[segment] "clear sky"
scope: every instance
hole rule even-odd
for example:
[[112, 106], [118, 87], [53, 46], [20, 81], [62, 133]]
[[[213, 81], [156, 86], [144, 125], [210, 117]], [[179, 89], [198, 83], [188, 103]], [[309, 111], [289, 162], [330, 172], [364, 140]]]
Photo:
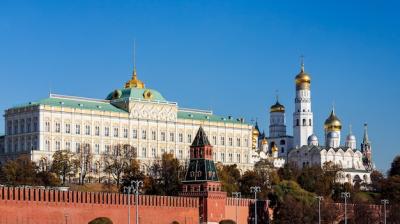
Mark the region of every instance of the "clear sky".
[[[275, 100], [275, 92], [279, 89], [280, 101], [286, 106], [288, 131], [292, 133], [292, 116], [294, 105], [294, 77], [300, 70], [300, 55], [305, 54], [305, 67], [312, 77], [312, 91], [315, 131], [321, 142], [323, 138], [323, 123], [329, 114], [334, 101], [336, 111], [344, 126], [342, 136], [343, 141], [351, 123], [359, 145], [362, 137], [363, 123], [368, 122], [370, 139], [372, 140], [374, 161], [380, 170], [386, 171], [395, 155], [400, 153], [399, 129], [400, 125], [400, 85], [400, 19], [398, 11], [400, 5], [394, 1], [188, 1], [102, 1], [15, 1], [1, 0], [0, 5], [0, 111], [18, 104], [46, 98], [50, 90], [54, 93], [99, 98], [105, 98], [109, 92], [122, 86], [131, 77], [133, 40], [136, 39], [136, 48], [138, 77], [150, 88], [158, 89], [168, 100], [178, 102], [179, 106], [213, 110], [217, 114], [244, 117], [248, 120], [257, 118], [262, 129], [267, 130], [268, 109]], [[0, 133], [4, 131], [4, 119], [0, 123]]]

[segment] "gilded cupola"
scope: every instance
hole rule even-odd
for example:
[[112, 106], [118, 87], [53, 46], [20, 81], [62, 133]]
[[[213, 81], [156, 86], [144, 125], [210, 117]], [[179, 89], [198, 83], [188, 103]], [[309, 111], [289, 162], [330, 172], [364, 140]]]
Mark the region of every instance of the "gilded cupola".
[[330, 131], [340, 131], [342, 127], [340, 119], [337, 117], [334, 111], [334, 109], [333, 108], [330, 115], [325, 121], [324, 126], [325, 130], [329, 132]]
[[132, 74], [132, 79], [127, 82], [126, 81], [125, 88], [138, 88], [142, 89], [145, 88], [145, 84], [137, 78], [136, 67], [135, 67]]
[[310, 89], [311, 79], [309, 74], [305, 72], [304, 67], [304, 63], [302, 62], [301, 66], [301, 70], [299, 74], [295, 77], [296, 88], [297, 90]]
[[281, 104], [280, 104], [278, 100], [277, 100], [275, 104], [270, 107], [270, 112], [285, 112], [285, 107]]

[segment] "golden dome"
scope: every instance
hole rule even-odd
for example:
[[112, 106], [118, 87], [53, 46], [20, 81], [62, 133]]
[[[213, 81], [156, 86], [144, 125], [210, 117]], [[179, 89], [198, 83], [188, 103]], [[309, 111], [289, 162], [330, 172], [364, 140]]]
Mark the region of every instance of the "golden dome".
[[277, 148], [276, 144], [274, 144], [271, 150], [273, 153], [278, 151], [278, 146]]
[[324, 127], [326, 131], [340, 131], [342, 127], [341, 122], [337, 116], [335, 114], [334, 109], [332, 109], [330, 116], [325, 120]]
[[301, 70], [299, 74], [295, 77], [296, 87], [297, 90], [302, 89], [309, 89], [310, 87], [311, 79], [310, 75], [305, 72], [304, 69], [304, 64], [301, 65]]
[[264, 137], [261, 142], [263, 146], [264, 145], [267, 145], [268, 143], [267, 139]]
[[145, 88], [145, 84], [141, 81], [137, 79], [136, 68], [134, 68], [132, 76], [132, 79], [127, 82], [126, 81], [125, 88], [138, 88], [142, 89]]
[[270, 107], [270, 112], [285, 112], [285, 107], [279, 103], [278, 99], [275, 104]]

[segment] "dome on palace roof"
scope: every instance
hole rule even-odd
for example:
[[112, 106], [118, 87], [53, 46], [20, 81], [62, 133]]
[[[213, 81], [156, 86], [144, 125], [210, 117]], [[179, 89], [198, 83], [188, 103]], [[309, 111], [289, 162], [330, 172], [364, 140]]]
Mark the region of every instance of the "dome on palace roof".
[[144, 100], [157, 101], [166, 102], [166, 99], [157, 91], [153, 89], [141, 88], [125, 88], [123, 89], [119, 89], [115, 90], [109, 94], [106, 98], [106, 100], [111, 100], [124, 99], [131, 98], [129, 99]]

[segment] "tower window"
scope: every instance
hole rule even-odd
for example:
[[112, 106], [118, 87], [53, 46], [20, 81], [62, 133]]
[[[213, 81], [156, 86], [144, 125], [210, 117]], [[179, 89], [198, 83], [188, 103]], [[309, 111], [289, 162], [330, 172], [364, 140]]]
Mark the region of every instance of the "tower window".
[[296, 122], [296, 126], [299, 126], [299, 119], [297, 119]]
[[306, 126], [306, 119], [303, 119], [302, 121], [302, 125], [305, 126]]
[[312, 126], [312, 121], [313, 120], [309, 119], [309, 125]]
[[285, 151], [283, 146], [281, 149], [281, 153], [284, 153]]
[[280, 145], [285, 145], [285, 140], [282, 139], [280, 142]]

